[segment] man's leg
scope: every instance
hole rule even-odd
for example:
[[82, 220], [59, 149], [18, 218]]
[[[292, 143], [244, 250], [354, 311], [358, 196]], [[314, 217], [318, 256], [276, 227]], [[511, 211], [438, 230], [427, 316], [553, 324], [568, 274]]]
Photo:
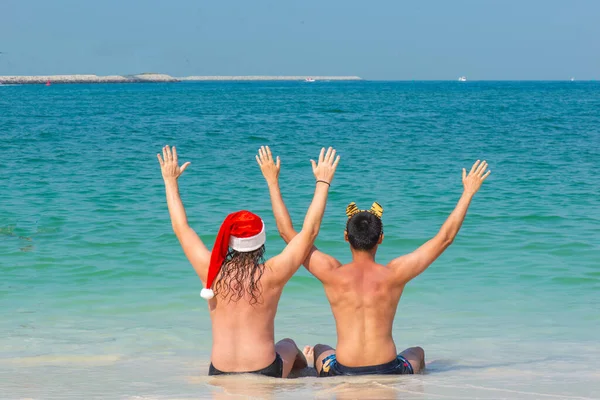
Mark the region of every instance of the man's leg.
[[404, 357], [407, 361], [409, 361], [413, 369], [413, 372], [416, 374], [422, 371], [425, 367], [425, 354], [423, 348], [419, 347], [412, 347], [407, 349], [399, 354]]
[[316, 344], [313, 349], [314, 365], [318, 375], [320, 374], [323, 364], [323, 359], [332, 354], [335, 354], [335, 349], [327, 345], [321, 344]]
[[287, 378], [290, 373], [293, 369], [302, 369], [306, 367], [307, 363], [304, 355], [297, 346], [295, 342], [291, 338], [283, 339], [276, 343], [275, 348], [276, 352], [280, 355], [283, 361], [283, 372], [282, 377]]

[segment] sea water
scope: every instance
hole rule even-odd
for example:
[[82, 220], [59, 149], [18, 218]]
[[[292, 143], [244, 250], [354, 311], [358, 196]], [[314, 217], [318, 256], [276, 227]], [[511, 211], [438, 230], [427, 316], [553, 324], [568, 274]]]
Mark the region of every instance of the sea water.
[[[0, 88], [0, 398], [227, 398], [235, 396], [262, 398], [391, 398], [413, 399], [524, 398], [600, 399], [600, 84], [593, 82], [305, 82], [206, 83], [19, 86]], [[428, 373], [420, 376], [274, 380], [254, 377], [214, 379], [207, 376], [211, 343], [210, 321], [205, 301], [199, 297], [201, 285], [172, 232], [156, 153], [166, 144], [177, 146], [180, 160], [192, 163], [180, 179], [181, 194], [191, 225], [211, 249], [220, 222], [232, 211], [247, 209], [259, 214], [267, 224], [267, 256], [276, 255], [285, 245], [276, 232], [266, 185], [253, 158], [260, 145], [269, 145], [281, 159], [281, 189], [295, 225], [299, 229], [315, 188], [309, 160], [317, 157], [321, 146], [335, 146], [341, 158], [316, 246], [347, 263], [351, 254], [343, 238], [345, 205], [354, 200], [363, 209], [375, 201], [382, 203], [385, 238], [376, 257], [381, 264], [413, 250], [433, 236], [454, 207], [462, 191], [461, 171], [478, 159], [487, 160], [493, 172], [475, 197], [455, 243], [423, 274], [407, 285], [393, 327], [398, 349], [419, 345], [427, 351]], [[335, 345], [335, 324], [320, 282], [301, 269], [285, 287], [276, 319], [276, 338], [291, 337], [300, 345], [320, 343]]]

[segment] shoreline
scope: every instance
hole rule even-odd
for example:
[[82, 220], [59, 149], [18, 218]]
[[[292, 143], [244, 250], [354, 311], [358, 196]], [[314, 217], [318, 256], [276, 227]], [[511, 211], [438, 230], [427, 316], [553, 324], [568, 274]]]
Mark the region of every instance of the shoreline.
[[127, 75], [116, 75], [102, 76], [86, 74], [64, 75], [13, 76], [0, 76], [0, 84], [48, 84], [70, 84], [93, 83], [165, 83], [188, 82], [227, 81], [304, 81], [309, 78], [318, 81], [357, 81], [363, 79], [357, 76], [199, 76], [173, 77], [169, 75], [163, 74], [143, 73], [145, 74]]

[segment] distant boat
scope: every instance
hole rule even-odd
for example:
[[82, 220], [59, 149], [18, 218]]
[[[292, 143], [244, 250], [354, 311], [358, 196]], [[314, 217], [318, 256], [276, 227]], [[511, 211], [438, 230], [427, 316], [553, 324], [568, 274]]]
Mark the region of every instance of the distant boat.
[[305, 82], [315, 82], [315, 79], [313, 78], [307, 77], [305, 80]]
[[458, 78], [458, 81], [461, 82], [466, 82], [467, 80], [468, 79], [464, 76], [462, 76]]
[[576, 81], [575, 80], [575, 78], [571, 77], [570, 80], [572, 82]]

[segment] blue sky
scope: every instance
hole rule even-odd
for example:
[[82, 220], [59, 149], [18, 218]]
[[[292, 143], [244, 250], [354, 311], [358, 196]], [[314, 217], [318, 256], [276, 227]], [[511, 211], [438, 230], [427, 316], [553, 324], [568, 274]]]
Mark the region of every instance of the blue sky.
[[370, 1], [310, 0], [297, 1], [159, 0], [0, 0], [0, 75], [66, 74], [71, 73], [124, 74], [143, 72], [164, 72], [175, 76], [194, 75], [358, 75], [366, 79], [410, 80], [431, 79], [453, 79], [465, 74], [469, 79], [600, 79], [600, 1], [592, 0], [459, 0]]

